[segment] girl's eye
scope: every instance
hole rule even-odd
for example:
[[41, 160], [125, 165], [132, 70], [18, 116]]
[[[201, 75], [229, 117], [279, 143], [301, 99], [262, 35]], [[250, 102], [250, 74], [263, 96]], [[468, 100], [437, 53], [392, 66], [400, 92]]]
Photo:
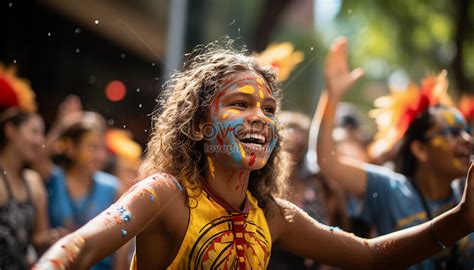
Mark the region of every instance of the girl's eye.
[[247, 107], [247, 106], [245, 102], [240, 101], [238, 102], [234, 102], [229, 105], [236, 107], [245, 108]]
[[275, 114], [275, 108], [271, 107], [265, 107], [264, 106], [263, 111], [268, 114], [273, 115]]

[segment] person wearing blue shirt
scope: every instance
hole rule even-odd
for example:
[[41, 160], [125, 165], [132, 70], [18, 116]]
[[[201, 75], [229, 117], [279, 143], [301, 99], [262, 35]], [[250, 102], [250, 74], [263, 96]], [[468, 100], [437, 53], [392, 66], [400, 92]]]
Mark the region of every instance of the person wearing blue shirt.
[[[360, 161], [338, 156], [334, 150], [334, 140], [332, 136], [336, 108], [345, 93], [362, 75], [363, 71], [359, 69], [349, 72], [347, 60], [347, 40], [341, 39], [333, 44], [326, 65], [325, 73], [327, 91], [323, 93], [313, 123], [313, 129], [318, 129], [317, 136], [310, 139], [317, 141], [317, 155], [321, 173], [331, 180], [336, 181], [349, 193], [359, 200], [362, 207], [355, 213], [376, 227], [377, 232], [381, 235], [417, 225], [430, 220], [453, 207], [460, 201], [461, 185], [454, 186], [455, 180], [464, 176], [469, 169], [471, 142], [470, 129], [461, 113], [455, 108], [445, 103], [447, 86], [446, 72], [442, 72], [438, 76], [426, 78], [420, 90], [412, 84], [405, 92], [398, 92], [377, 103], [385, 106], [379, 106], [379, 134], [376, 138], [373, 150], [384, 150], [378, 153], [390, 153], [397, 152], [395, 159], [397, 173], [384, 167], [368, 165]], [[474, 265], [474, 243], [472, 234], [445, 251], [409, 269], [472, 269]]]

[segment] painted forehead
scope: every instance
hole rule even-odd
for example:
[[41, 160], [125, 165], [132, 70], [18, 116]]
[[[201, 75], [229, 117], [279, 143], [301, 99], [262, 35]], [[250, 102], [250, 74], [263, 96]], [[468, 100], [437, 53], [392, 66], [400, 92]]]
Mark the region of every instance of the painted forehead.
[[223, 80], [223, 83], [220, 91], [223, 92], [233, 93], [235, 91], [244, 93], [249, 94], [257, 94], [262, 99], [267, 95], [273, 96], [272, 90], [266, 81], [263, 76], [254, 71], [241, 71], [243, 72], [236, 73], [229, 76]]
[[457, 110], [452, 108], [446, 108], [438, 111], [437, 116], [438, 114], [438, 118], [443, 125], [453, 126], [457, 126], [461, 125], [463, 126], [467, 125], [467, 123], [465, 119], [461, 113]]

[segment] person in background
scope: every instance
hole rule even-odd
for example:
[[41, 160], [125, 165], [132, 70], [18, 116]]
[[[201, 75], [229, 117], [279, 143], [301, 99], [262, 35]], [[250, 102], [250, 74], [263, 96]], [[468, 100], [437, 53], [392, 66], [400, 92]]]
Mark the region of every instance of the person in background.
[[104, 171], [114, 175], [122, 182], [122, 186], [126, 188], [130, 187], [131, 183], [136, 180], [138, 168], [141, 160], [142, 152], [142, 147], [136, 142], [132, 138], [130, 131], [119, 129], [108, 129], [106, 132], [105, 138], [108, 155], [107, 163], [104, 169]]
[[[38, 158], [45, 140], [44, 135], [44, 124], [42, 118], [37, 114], [33, 91], [26, 80], [17, 77], [14, 68], [5, 68], [0, 64], [0, 269], [10, 270], [21, 269], [29, 269], [35, 258], [35, 253], [41, 253], [58, 239], [66, 234], [65, 229], [50, 230], [47, 214], [48, 201], [45, 189], [38, 174], [27, 167], [31, 162]], [[32, 251], [31, 246], [37, 249]]]
[[[378, 155], [384, 152], [388, 152], [397, 146], [396, 171], [383, 167], [372, 165], [334, 153], [335, 146], [333, 132], [335, 109], [345, 93], [362, 74], [360, 69], [349, 72], [347, 61], [347, 41], [342, 38], [333, 44], [326, 64], [325, 73], [327, 90], [321, 98], [315, 117], [319, 134], [317, 142], [318, 163], [324, 176], [339, 183], [348, 193], [361, 200], [362, 207], [358, 215], [370, 224], [375, 226], [379, 235], [383, 235], [399, 230], [415, 226], [434, 219], [448, 210], [456, 206], [461, 199], [462, 187], [452, 185], [454, 180], [464, 176], [469, 169], [471, 140], [470, 129], [461, 113], [454, 107], [449, 105], [450, 99], [446, 95], [447, 88], [446, 73], [442, 72], [438, 76], [426, 78], [420, 90], [413, 84], [404, 92], [396, 91], [390, 96], [375, 102], [381, 106], [373, 113], [378, 115], [379, 130], [370, 150]], [[454, 269], [458, 267], [471, 270], [474, 265], [474, 252], [473, 241], [474, 233], [436, 256], [410, 268], [437, 269]]]
[[[100, 114], [90, 111], [83, 111], [80, 99], [76, 96], [68, 96], [59, 106], [57, 118], [47, 135], [47, 140], [42, 158], [33, 164], [41, 175], [48, 191], [49, 207], [49, 221], [52, 227], [63, 227], [72, 232], [82, 226], [112, 204], [121, 194], [122, 187], [119, 180], [113, 175], [101, 171], [105, 165], [107, 154], [105, 143], [106, 121]], [[91, 268], [95, 270], [104, 269], [111, 270], [118, 260], [126, 260], [126, 258], [109, 256]]]

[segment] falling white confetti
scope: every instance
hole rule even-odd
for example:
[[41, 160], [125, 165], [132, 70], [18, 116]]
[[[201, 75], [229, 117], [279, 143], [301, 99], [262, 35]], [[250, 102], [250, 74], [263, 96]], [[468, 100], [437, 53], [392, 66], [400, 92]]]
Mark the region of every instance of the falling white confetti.
[[76, 28], [74, 32], [77, 34], [81, 33], [81, 29], [80, 28]]
[[96, 80], [95, 76], [89, 76], [88, 81], [90, 84], [94, 84]]
[[13, 61], [13, 62], [15, 65], [17, 61], [16, 60], [15, 58]]
[[313, 51], [314, 49], [314, 47], [310, 47], [310, 50]]
[[348, 9], [347, 13], [348, 11], [348, 14], [352, 14], [352, 9]]
[[155, 66], [155, 63], [154, 62], [150, 65]]
[[50, 36], [51, 36], [51, 33], [49, 31], [47, 35]]
[[109, 126], [113, 126], [114, 124], [114, 120], [113, 119], [109, 119], [108, 118], [107, 123]]
[[144, 132], [147, 132], [147, 129], [144, 129]]
[[9, 7], [12, 7], [13, 4], [10, 2], [9, 5]]
[[78, 48], [76, 48], [75, 51], [76, 53], [80, 53], [80, 49]]
[[123, 52], [121, 55], [121, 58], [125, 58], [126, 56], [125, 52], [124, 54]]
[[126, 125], [123, 125], [123, 128], [126, 128]]
[[142, 104], [139, 104], [138, 107], [141, 108], [142, 108]]
[[140, 88], [137, 88], [136, 91], [138, 93], [141, 91]]
[[99, 20], [96, 19], [94, 22], [96, 25], [99, 24]]

